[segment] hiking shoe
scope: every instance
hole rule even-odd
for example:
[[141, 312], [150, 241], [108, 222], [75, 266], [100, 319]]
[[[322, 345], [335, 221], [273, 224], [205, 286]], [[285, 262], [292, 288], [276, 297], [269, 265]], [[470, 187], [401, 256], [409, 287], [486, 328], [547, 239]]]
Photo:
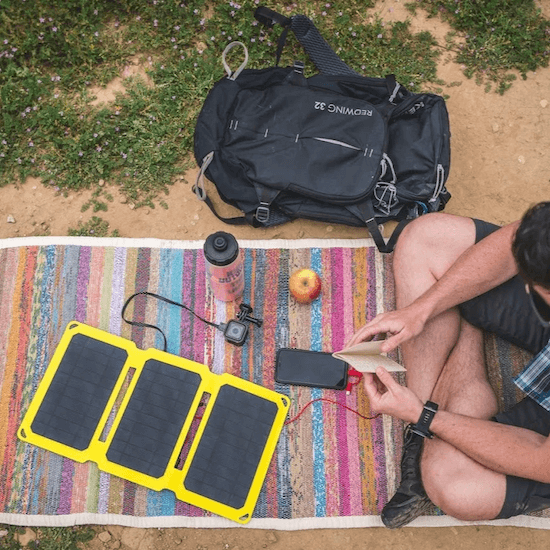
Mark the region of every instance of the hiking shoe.
[[405, 428], [403, 452], [401, 463], [401, 483], [392, 499], [386, 504], [381, 513], [381, 518], [385, 526], [391, 529], [402, 527], [420, 515], [429, 507], [430, 503], [422, 484], [420, 469], [420, 459], [424, 438], [412, 432], [410, 424]]

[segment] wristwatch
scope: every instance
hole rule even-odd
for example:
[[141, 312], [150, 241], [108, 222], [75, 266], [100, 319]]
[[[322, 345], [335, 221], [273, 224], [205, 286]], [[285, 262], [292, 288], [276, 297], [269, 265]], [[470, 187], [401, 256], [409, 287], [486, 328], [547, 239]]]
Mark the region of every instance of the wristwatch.
[[429, 429], [434, 416], [438, 409], [438, 405], [431, 401], [427, 401], [424, 407], [419, 419], [417, 423], [411, 426], [411, 431], [416, 434], [424, 438], [433, 438], [433, 433]]

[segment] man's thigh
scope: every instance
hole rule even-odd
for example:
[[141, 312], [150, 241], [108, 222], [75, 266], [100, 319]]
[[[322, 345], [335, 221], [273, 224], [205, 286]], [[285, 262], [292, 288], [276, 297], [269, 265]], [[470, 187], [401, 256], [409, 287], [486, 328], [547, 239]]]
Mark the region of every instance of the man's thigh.
[[[540, 351], [546, 344], [550, 338], [550, 328], [545, 328], [541, 325], [533, 311], [525, 289], [525, 284], [519, 276], [515, 276], [510, 280], [483, 294], [459, 305], [461, 315], [474, 326], [496, 334], [504, 339], [533, 353]], [[499, 228], [499, 226], [479, 220], [474, 220], [476, 227], [476, 243], [480, 240]]]

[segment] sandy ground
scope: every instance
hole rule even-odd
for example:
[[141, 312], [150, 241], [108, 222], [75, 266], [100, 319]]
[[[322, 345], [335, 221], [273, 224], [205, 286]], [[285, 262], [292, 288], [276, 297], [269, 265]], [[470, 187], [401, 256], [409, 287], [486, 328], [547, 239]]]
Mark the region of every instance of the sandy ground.
[[[451, 173], [446, 185], [453, 196], [445, 211], [454, 214], [477, 217], [501, 224], [516, 220], [531, 203], [550, 198], [550, 131], [550, 68], [530, 73], [526, 81], [519, 79], [504, 96], [488, 93], [464, 77], [459, 66], [448, 59], [443, 59], [438, 74], [447, 84], [443, 92], [449, 95], [448, 106], [451, 121], [452, 147]], [[280, 549], [400, 548], [429, 550], [438, 548], [477, 549], [541, 548], [550, 546], [550, 531], [522, 528], [479, 526], [439, 528], [405, 528], [395, 532], [379, 528], [288, 532], [247, 529], [206, 530], [194, 529], [137, 529], [115, 527], [98, 527], [98, 535], [87, 547], [94, 549], [133, 549], [137, 550], [183, 548], [196, 550], [265, 548]], [[124, 237], [175, 239], [203, 239], [215, 230], [229, 230], [239, 238], [258, 239], [315, 237], [320, 238], [362, 238], [368, 235], [364, 229], [301, 221], [270, 229], [229, 228], [217, 220], [190, 190], [197, 172], [192, 169], [185, 177], [175, 182], [168, 198], [169, 208], [133, 209], [122, 200], [116, 189], [108, 189], [115, 198], [108, 211], [98, 214]], [[36, 235], [67, 235], [68, 229], [88, 220], [92, 213], [81, 213], [81, 205], [89, 199], [89, 192], [61, 197], [30, 178], [23, 186], [9, 185], [0, 189], [0, 238]], [[387, 21], [407, 18], [407, 13], [399, 0], [387, 0], [378, 4], [376, 10]], [[413, 20], [413, 30], [429, 30], [443, 43], [443, 38], [449, 29], [439, 21], [427, 19], [419, 15]], [[111, 87], [98, 92], [98, 99], [107, 101], [113, 97], [113, 88], [123, 90], [122, 82], [118, 78]], [[546, 17], [550, 19], [550, 0], [539, 2]], [[236, 211], [223, 204], [221, 210], [227, 215], [239, 215]], [[137, 64], [126, 68], [127, 74], [140, 70]]]

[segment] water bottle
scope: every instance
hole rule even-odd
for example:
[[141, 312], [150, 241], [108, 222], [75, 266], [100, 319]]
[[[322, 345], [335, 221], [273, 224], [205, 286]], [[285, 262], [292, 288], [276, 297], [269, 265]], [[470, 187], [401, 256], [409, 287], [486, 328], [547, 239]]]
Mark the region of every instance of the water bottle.
[[206, 269], [207, 277], [211, 291], [217, 299], [227, 302], [237, 300], [242, 296], [244, 289], [244, 268], [242, 255], [237, 242], [234, 236], [223, 231], [219, 231], [209, 236], [206, 240], [203, 249], [206, 262]]

